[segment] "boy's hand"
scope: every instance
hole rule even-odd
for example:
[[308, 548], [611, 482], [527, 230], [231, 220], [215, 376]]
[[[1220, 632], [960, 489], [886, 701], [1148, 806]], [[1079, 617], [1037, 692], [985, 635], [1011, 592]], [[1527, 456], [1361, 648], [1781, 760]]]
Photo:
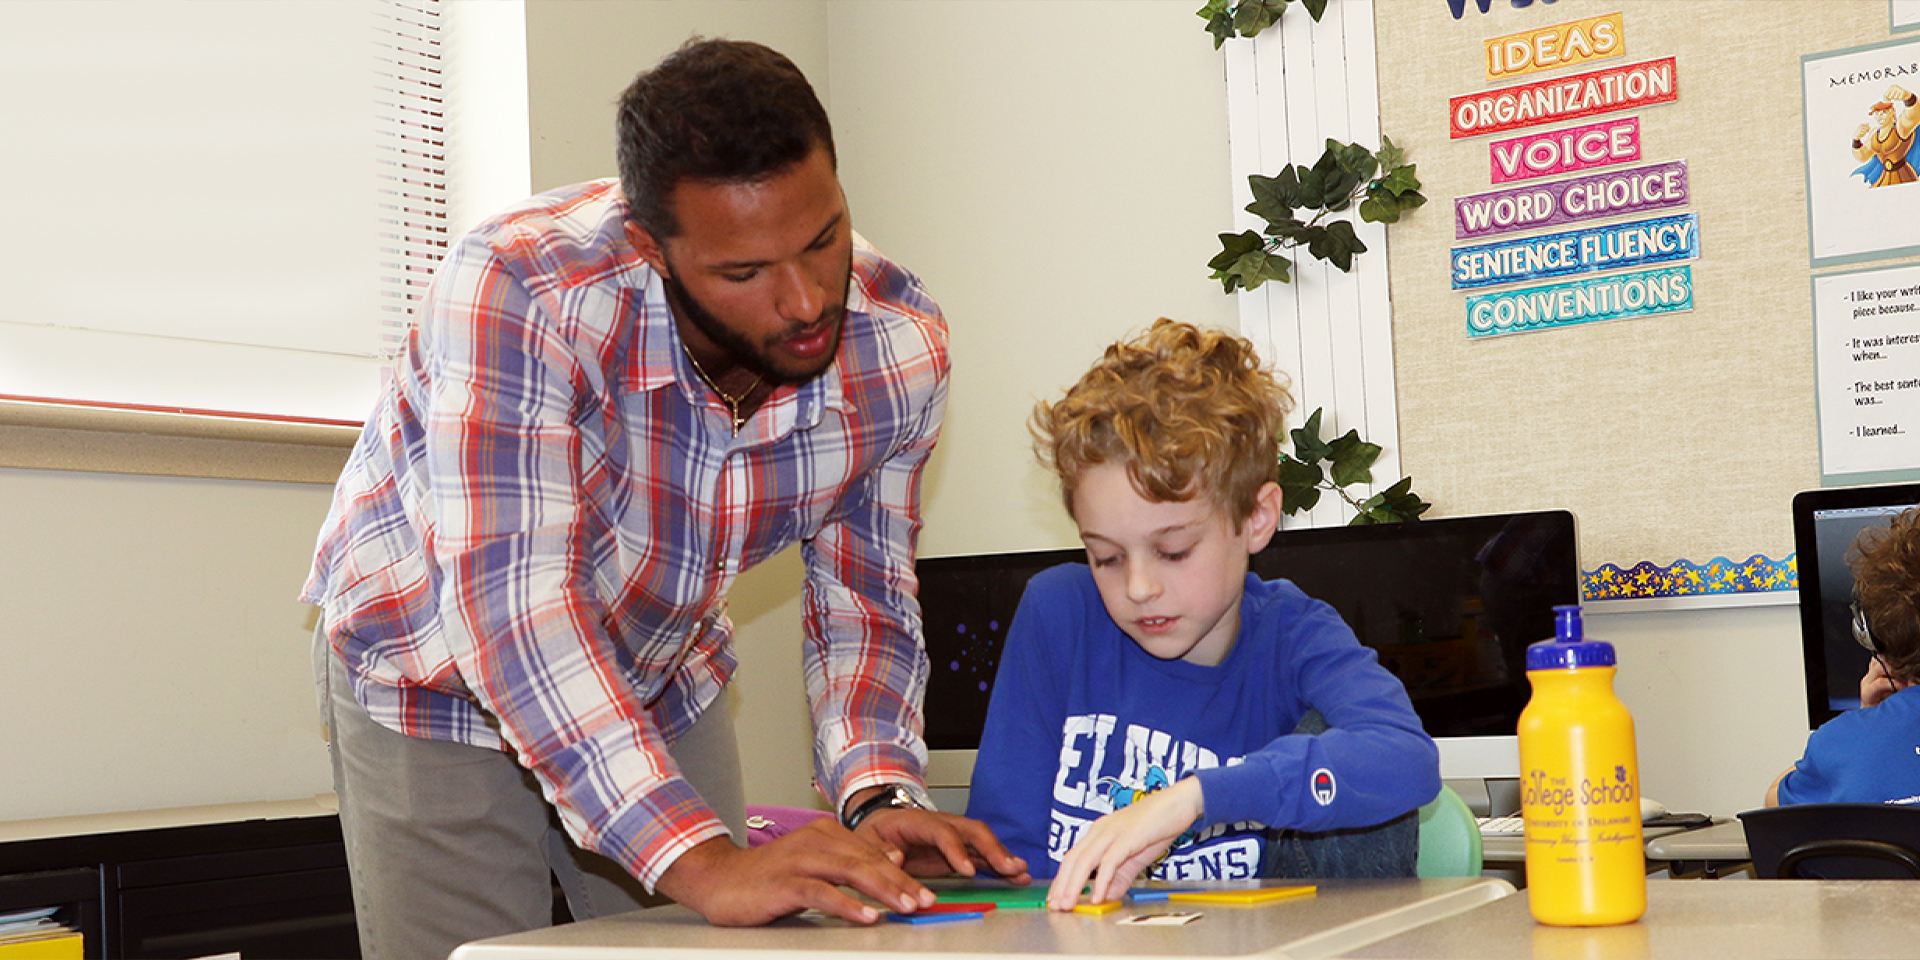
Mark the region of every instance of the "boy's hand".
[[920, 877], [949, 875], [975, 876], [979, 868], [986, 869], [1019, 886], [1031, 882], [1026, 861], [1012, 854], [983, 822], [936, 811], [899, 808], [878, 810], [862, 821], [855, 833], [886, 850], [899, 852], [901, 867], [910, 875]]
[[1204, 795], [1197, 778], [1189, 777], [1096, 820], [1064, 858], [1047, 896], [1048, 907], [1059, 912], [1073, 909], [1083, 886], [1092, 881], [1088, 899], [1094, 903], [1116, 898], [1130, 888], [1135, 878], [1166, 851], [1169, 845], [1204, 814]]

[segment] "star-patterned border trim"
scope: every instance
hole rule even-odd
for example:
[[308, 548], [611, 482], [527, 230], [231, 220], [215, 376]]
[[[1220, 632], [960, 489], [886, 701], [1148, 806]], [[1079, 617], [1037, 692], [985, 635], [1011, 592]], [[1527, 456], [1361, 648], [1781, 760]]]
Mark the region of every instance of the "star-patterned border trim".
[[1756, 554], [1742, 563], [1718, 556], [1703, 564], [1681, 559], [1665, 567], [1644, 560], [1624, 570], [1612, 564], [1604, 564], [1597, 570], [1583, 572], [1581, 576], [1582, 595], [1586, 601], [1621, 599], [1638, 599], [1790, 591], [1797, 589], [1797, 554], [1792, 554], [1779, 561]]

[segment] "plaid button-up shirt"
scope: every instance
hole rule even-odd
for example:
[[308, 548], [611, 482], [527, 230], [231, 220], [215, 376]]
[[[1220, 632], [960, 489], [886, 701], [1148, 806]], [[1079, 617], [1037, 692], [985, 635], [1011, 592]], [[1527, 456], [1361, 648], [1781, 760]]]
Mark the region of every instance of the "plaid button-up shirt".
[[378, 723], [410, 735], [511, 750], [543, 783], [577, 840], [618, 860], [651, 888], [680, 853], [726, 830], [678, 772], [666, 748], [718, 694], [736, 666], [724, 600], [738, 573], [798, 541], [806, 562], [804, 674], [814, 727], [818, 785], [834, 801], [877, 782], [922, 782], [921, 702], [927, 674], [912, 561], [919, 524], [918, 484], [943, 416], [949, 367], [944, 319], [916, 278], [857, 241], [845, 329], [835, 364], [813, 382], [780, 387], [739, 432], [687, 361], [659, 280], [624, 240], [625, 204], [612, 180], [552, 191], [481, 225], [451, 253], [435, 280], [390, 388], [371, 417], [341, 477], [302, 599], [321, 605], [358, 699]]

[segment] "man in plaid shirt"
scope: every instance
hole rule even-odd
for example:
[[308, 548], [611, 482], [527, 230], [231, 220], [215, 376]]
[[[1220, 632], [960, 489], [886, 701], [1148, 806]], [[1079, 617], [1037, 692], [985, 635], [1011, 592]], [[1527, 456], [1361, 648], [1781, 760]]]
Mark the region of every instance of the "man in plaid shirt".
[[[925, 801], [920, 709], [926, 675], [913, 566], [920, 475], [940, 429], [949, 374], [945, 322], [918, 280], [853, 234], [825, 114], [804, 77], [785, 57], [753, 43], [692, 42], [635, 81], [620, 101], [620, 178], [546, 192], [478, 226], [441, 265], [391, 387], [368, 423], [339, 482], [304, 598], [323, 607], [317, 654], [327, 683], [336, 780], [366, 955], [441, 956], [463, 941], [546, 925], [556, 875], [578, 919], [635, 908], [654, 889], [722, 924], [757, 924], [809, 907], [864, 923], [879, 912], [838, 888], [845, 885], [890, 909], [911, 911], [934, 901], [913, 875], [987, 870], [1024, 882], [1026, 869], [981, 823], [932, 811]], [[744, 804], [725, 687], [736, 666], [725, 599], [737, 574], [797, 541], [806, 560], [804, 663], [818, 786], [841, 814], [754, 849], [742, 848]]]

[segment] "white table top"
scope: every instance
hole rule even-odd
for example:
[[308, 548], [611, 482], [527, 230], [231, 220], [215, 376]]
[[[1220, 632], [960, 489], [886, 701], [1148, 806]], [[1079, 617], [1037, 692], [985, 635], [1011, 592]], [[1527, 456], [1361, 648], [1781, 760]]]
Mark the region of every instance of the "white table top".
[[[611, 960], [615, 958], [699, 960], [784, 954], [859, 954], [861, 959], [920, 958], [927, 954], [1011, 960], [1026, 958], [1260, 957], [1299, 960], [1326, 957], [1511, 896], [1515, 888], [1503, 881], [1480, 877], [1423, 880], [1319, 881], [1316, 896], [1254, 906], [1142, 903], [1101, 915], [1049, 913], [1043, 910], [995, 910], [981, 919], [920, 925], [883, 922], [869, 928], [818, 915], [803, 915], [760, 928], [728, 929], [712, 927], [686, 907], [670, 906], [469, 943], [454, 951], [453, 960]], [[1121, 925], [1129, 915], [1199, 910], [1202, 919], [1184, 926]], [[1184, 887], [1245, 886], [1249, 884], [1180, 884]], [[1268, 886], [1298, 885], [1304, 881], [1267, 881]]]
[[1541, 926], [1530, 917], [1525, 893], [1343, 953], [1341, 957], [1377, 960], [1524, 960], [1577, 957], [1586, 960], [1704, 960], [1788, 957], [1803, 960], [1888, 960], [1920, 956], [1912, 919], [1920, 913], [1920, 884], [1889, 881], [1657, 880], [1648, 882], [1649, 911], [1640, 922], [1610, 927], [1568, 928]]

